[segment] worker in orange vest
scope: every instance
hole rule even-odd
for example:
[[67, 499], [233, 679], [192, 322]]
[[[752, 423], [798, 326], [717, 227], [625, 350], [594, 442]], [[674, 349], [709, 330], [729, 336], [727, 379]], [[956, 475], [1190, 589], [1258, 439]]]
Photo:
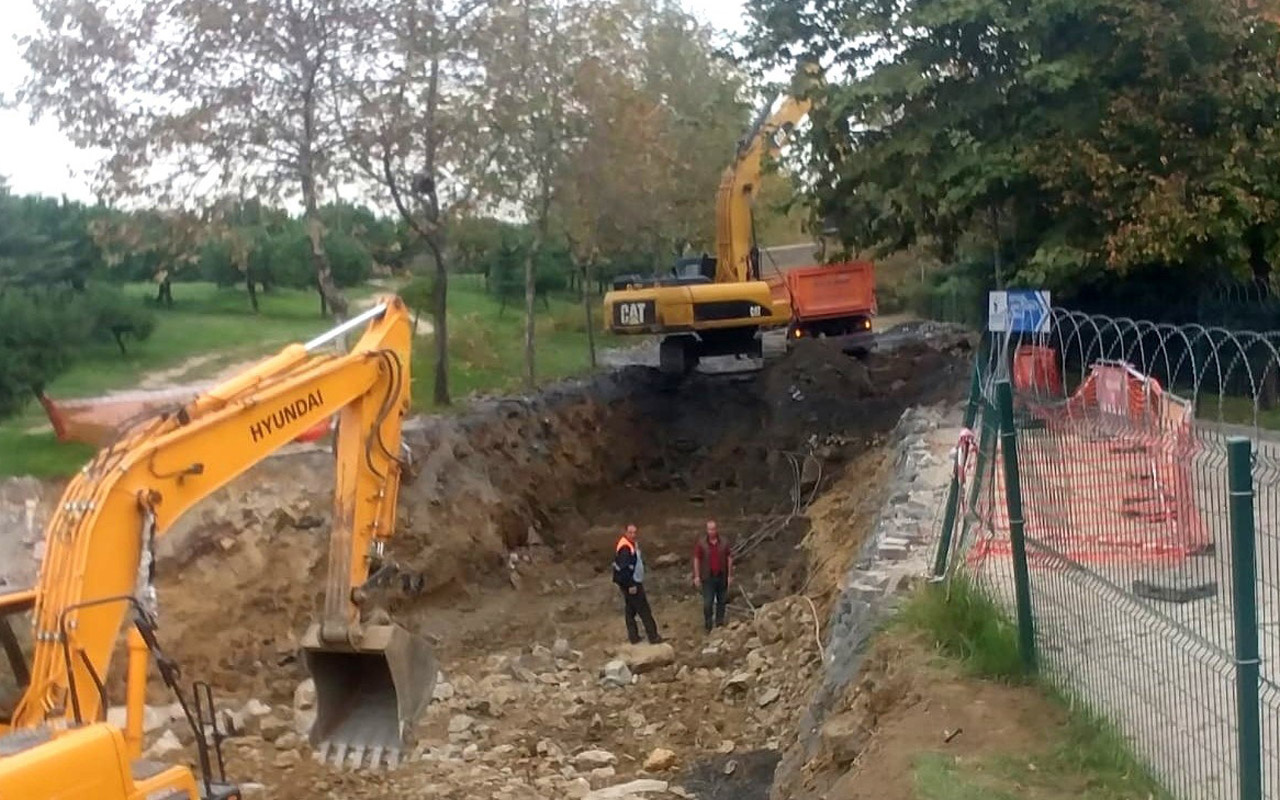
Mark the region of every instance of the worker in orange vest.
[[622, 592], [624, 603], [624, 618], [629, 640], [633, 645], [641, 641], [636, 621], [637, 615], [641, 619], [649, 642], [654, 644], [664, 641], [658, 633], [644, 589], [644, 562], [637, 539], [639, 529], [633, 524], [628, 524], [623, 535], [616, 543], [613, 570], [613, 580]]

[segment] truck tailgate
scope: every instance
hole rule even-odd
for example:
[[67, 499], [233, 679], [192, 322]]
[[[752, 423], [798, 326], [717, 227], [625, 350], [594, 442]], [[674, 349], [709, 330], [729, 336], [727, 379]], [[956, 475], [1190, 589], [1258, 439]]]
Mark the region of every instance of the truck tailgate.
[[874, 264], [864, 261], [857, 261], [794, 269], [786, 273], [787, 286], [790, 291], [793, 306], [798, 316], [804, 319], [816, 319], [876, 313]]

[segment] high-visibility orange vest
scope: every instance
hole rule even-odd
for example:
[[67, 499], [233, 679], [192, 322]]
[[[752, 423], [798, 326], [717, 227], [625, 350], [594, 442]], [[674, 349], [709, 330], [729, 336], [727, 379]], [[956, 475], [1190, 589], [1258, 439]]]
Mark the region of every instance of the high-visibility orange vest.
[[624, 534], [618, 541], [615, 547], [615, 562], [613, 566], [614, 576], [614, 581], [622, 585], [619, 580], [620, 576], [618, 565], [616, 561], [616, 554], [621, 552], [625, 549], [629, 549], [636, 558], [636, 564], [633, 573], [633, 578], [636, 583], [641, 583], [643, 579], [643, 567], [638, 550], [632, 542], [627, 539]]

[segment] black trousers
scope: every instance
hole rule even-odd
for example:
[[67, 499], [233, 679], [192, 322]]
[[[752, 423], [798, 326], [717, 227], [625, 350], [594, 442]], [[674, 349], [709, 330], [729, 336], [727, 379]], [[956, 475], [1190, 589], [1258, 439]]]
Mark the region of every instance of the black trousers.
[[636, 619], [637, 615], [643, 624], [646, 636], [650, 642], [657, 642], [659, 638], [656, 625], [647, 598], [643, 585], [637, 584], [635, 594], [630, 594], [626, 588], [621, 589], [624, 602], [624, 617], [629, 641], [634, 644], [641, 641]]
[[705, 628], [709, 632], [714, 626], [723, 626], [725, 622], [728, 588], [728, 580], [726, 575], [712, 575], [702, 580], [703, 607]]

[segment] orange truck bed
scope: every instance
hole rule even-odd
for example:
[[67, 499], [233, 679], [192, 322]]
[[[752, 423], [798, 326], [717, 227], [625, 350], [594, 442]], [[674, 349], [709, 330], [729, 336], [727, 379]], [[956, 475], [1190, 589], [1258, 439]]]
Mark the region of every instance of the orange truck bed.
[[794, 315], [799, 323], [857, 316], [875, 316], [876, 310], [874, 265], [867, 261], [851, 261], [826, 265], [797, 268], [786, 272], [786, 282], [791, 298]]

